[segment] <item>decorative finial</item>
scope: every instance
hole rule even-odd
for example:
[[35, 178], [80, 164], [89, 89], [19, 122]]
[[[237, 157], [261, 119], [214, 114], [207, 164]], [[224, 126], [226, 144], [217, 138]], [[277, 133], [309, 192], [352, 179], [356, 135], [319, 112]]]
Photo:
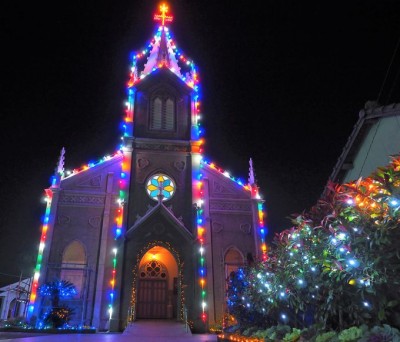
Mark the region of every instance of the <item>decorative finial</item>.
[[255, 183], [255, 177], [254, 173], [253, 164], [252, 158], [250, 158], [249, 163], [250, 167], [249, 168], [249, 178], [248, 180], [250, 185], [256, 184]]
[[57, 165], [56, 172], [58, 175], [63, 176], [64, 174], [64, 164], [65, 156], [64, 158], [65, 153], [65, 149], [64, 146], [61, 150], [59, 160]]
[[155, 14], [154, 16], [154, 20], [159, 21], [161, 21], [162, 26], [164, 26], [165, 22], [172, 22], [173, 18], [172, 16], [167, 16], [166, 14], [168, 11], [168, 6], [164, 3], [160, 5], [160, 10], [161, 14]]

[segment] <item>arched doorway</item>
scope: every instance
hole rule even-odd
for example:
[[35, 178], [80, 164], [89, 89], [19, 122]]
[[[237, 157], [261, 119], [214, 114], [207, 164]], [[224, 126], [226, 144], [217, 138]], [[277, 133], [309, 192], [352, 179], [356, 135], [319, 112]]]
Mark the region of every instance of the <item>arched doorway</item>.
[[137, 279], [136, 318], [141, 319], [168, 319], [177, 318], [178, 292], [178, 266], [176, 260], [169, 250], [161, 246], [154, 246], [146, 252], [140, 261], [138, 269]]
[[15, 298], [10, 302], [9, 307], [7, 318], [8, 319], [9, 319], [20, 316], [19, 315], [20, 307], [20, 301], [17, 300], [17, 298]]

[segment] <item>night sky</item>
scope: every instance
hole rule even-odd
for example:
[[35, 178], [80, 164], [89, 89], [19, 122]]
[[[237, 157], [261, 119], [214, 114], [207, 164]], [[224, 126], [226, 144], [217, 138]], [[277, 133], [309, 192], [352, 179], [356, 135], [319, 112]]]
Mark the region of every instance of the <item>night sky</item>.
[[[316, 203], [358, 117], [359, 112], [367, 101], [376, 100], [382, 105], [400, 101], [400, 50], [394, 55], [400, 36], [400, 0], [352, 1], [260, 1], [254, 2], [173, 0], [168, 3], [174, 20], [170, 27], [178, 47], [197, 64], [201, 79], [203, 123], [205, 131], [205, 157], [236, 177], [247, 181], [249, 157], [253, 159], [256, 176], [268, 212], [269, 240], [277, 232], [291, 226], [289, 216], [307, 209]], [[0, 284], [16, 280], [18, 275], [29, 276], [33, 273], [45, 204], [41, 199], [56, 165], [61, 148], [66, 148], [65, 169], [77, 168], [116, 151], [121, 133], [119, 126], [124, 114], [125, 88], [130, 66], [130, 53], [144, 48], [153, 36], [156, 26], [152, 18], [160, 3], [155, 1], [97, 1], [47, 3], [33, 2], [23, 5], [13, 1], [0, 5], [1, 85], [0, 118], [1, 155], [0, 182]]]

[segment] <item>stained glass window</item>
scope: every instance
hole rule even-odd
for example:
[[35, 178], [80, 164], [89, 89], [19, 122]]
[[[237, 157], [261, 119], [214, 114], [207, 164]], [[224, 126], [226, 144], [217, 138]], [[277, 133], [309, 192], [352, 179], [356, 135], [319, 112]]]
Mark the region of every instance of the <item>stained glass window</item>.
[[175, 183], [167, 176], [163, 174], [154, 175], [147, 181], [146, 188], [148, 194], [153, 200], [160, 201], [158, 200], [166, 201], [170, 199], [174, 195], [175, 191]]

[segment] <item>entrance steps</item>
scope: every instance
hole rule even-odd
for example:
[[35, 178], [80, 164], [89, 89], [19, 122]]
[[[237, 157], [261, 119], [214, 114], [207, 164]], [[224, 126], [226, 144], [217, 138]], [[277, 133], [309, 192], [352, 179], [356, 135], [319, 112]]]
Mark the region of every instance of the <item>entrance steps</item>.
[[170, 320], [166, 319], [162, 320], [143, 319], [141, 320], [137, 320], [129, 324], [124, 331], [123, 335], [135, 336], [140, 337], [152, 337], [156, 338], [167, 337], [171, 338], [176, 337], [191, 337], [192, 334], [189, 328], [182, 322], [178, 322], [174, 320]]

